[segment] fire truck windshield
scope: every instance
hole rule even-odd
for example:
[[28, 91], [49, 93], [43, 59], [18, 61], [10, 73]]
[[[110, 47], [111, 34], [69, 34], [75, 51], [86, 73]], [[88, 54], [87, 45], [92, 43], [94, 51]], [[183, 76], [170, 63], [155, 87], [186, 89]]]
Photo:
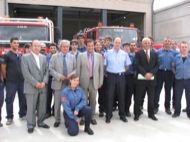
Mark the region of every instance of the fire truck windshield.
[[35, 39], [37, 39], [41, 41], [49, 41], [49, 31], [48, 27], [44, 26], [36, 26], [20, 25], [1, 25], [0, 28], [0, 41], [8, 41], [12, 38], [10, 37], [17, 37], [21, 43], [23, 41], [31, 41]]
[[128, 29], [124, 28], [120, 27], [122, 28], [102, 28], [98, 29], [98, 37], [102, 37], [111, 36], [112, 38], [119, 37], [122, 39], [122, 43], [129, 42], [133, 40], [133, 41], [137, 42], [138, 38], [138, 35], [137, 30], [133, 29]]

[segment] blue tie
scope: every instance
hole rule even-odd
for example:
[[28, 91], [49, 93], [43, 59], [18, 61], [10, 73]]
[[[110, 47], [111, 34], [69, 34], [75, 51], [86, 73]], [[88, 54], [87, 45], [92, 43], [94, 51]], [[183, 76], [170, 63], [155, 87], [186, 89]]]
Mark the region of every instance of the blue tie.
[[66, 58], [65, 60], [66, 56], [67, 55], [63, 55], [63, 74], [66, 78], [68, 73], [67, 74], [67, 69]]

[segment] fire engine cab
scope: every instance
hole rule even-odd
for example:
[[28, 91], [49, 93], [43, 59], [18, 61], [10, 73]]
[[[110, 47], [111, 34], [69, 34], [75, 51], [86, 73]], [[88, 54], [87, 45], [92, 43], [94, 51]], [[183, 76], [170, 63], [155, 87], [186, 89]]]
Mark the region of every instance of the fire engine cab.
[[[19, 40], [19, 47], [18, 52], [24, 53], [23, 52], [23, 48], [24, 44], [33, 42], [31, 41], [35, 39], [36, 39], [40, 41], [40, 42], [44, 42], [47, 46], [50, 43], [54, 42], [54, 26], [52, 21], [46, 18], [47, 19], [39, 18], [35, 19], [17, 18], [4, 18], [0, 17], [0, 56], [1, 56], [10, 49], [10, 41], [11, 37], [17, 37]], [[49, 49], [47, 48], [46, 48], [47, 50]]]
[[136, 28], [125, 27], [115, 26], [104, 26], [100, 27], [94, 27], [89, 29], [85, 29], [84, 33], [85, 39], [92, 38], [90, 39], [96, 40], [100, 38], [98, 37], [102, 37], [111, 36], [113, 40], [116, 37], [120, 37], [122, 39], [122, 43], [128, 42], [132, 41], [132, 40], [136, 42], [137, 47], [140, 47], [140, 33], [138, 29]]

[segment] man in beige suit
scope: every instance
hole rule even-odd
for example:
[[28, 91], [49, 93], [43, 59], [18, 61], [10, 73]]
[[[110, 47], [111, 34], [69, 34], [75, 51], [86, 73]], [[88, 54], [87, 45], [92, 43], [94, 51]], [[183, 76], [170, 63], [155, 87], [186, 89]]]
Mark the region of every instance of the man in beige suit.
[[[94, 125], [98, 124], [94, 118], [96, 105], [96, 98], [98, 87], [99, 89], [102, 85], [103, 81], [103, 60], [101, 55], [97, 53], [94, 52], [94, 42], [92, 39], [88, 39], [87, 42], [87, 51], [83, 53], [82, 53], [78, 56], [77, 65], [77, 74], [79, 75], [80, 81], [79, 85], [82, 87], [86, 96], [87, 100], [89, 103], [92, 109], [92, 116], [91, 123]], [[80, 123], [82, 125], [84, 124], [84, 120], [82, 119]]]
[[55, 102], [54, 109], [55, 120], [54, 127], [58, 127], [60, 124], [61, 118], [60, 113], [61, 99], [60, 95], [64, 88], [66, 88], [68, 85], [68, 79], [69, 79], [71, 75], [76, 73], [76, 61], [75, 56], [69, 53], [68, 54], [70, 43], [70, 41], [66, 40], [62, 40], [60, 44], [60, 48], [61, 52], [53, 55], [50, 61], [49, 66], [50, 73], [53, 77], [52, 79], [52, 83], [51, 88], [55, 91], [54, 94], [54, 98]]
[[45, 118], [46, 110], [47, 91], [48, 75], [49, 77], [48, 70], [48, 65], [45, 56], [39, 53], [40, 49], [40, 43], [38, 40], [34, 40], [31, 45], [31, 52], [23, 55], [21, 62], [21, 68], [23, 73], [24, 79], [24, 92], [26, 96], [27, 106], [27, 121], [28, 133], [33, 133], [34, 129], [36, 125], [36, 117], [35, 112], [37, 108], [37, 117], [38, 117], [37, 121], [38, 127], [46, 128], [46, 129], [50, 127], [43, 122]]

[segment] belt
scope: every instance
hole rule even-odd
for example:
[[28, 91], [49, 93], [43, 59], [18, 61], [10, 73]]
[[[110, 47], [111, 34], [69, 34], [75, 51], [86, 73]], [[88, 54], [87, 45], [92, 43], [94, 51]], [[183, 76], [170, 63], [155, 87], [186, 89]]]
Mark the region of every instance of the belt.
[[106, 72], [111, 75], [117, 75], [122, 76], [120, 75], [125, 75], [125, 72], [115, 73]]
[[172, 70], [164, 69], [159, 69], [162, 71], [170, 71]]

